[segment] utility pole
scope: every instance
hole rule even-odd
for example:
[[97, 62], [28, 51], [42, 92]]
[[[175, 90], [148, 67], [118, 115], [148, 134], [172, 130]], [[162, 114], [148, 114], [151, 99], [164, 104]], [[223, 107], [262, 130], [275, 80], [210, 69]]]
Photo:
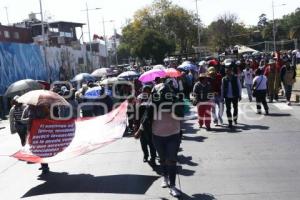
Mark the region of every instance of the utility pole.
[[[86, 1], [86, 9], [81, 11], [85, 11], [86, 13], [87, 21], [88, 29], [89, 43], [89, 47], [91, 54], [92, 52], [92, 42], [91, 37], [90, 24], [89, 15], [89, 11], [94, 10], [99, 10], [102, 8], [96, 8], [90, 9], [88, 8], [88, 4]], [[88, 51], [87, 53], [87, 68], [88, 66]], [[92, 66], [91, 67], [92, 69]]]
[[195, 0], [196, 4], [196, 8], [197, 18], [197, 29], [198, 43], [199, 52], [201, 52], [200, 48], [201, 42], [200, 27], [200, 22], [198, 8], [198, 1], [200, 0]]
[[4, 7], [6, 11], [7, 25], [9, 25], [10, 24], [9, 20], [8, 11], [8, 7], [6, 7], [8, 6]]
[[47, 60], [46, 49], [45, 34], [44, 20], [43, 13], [42, 0], [39, 0], [40, 8], [41, 21], [41, 25], [42, 31], [41, 29], [42, 39], [42, 46], [44, 53], [44, 66], [46, 67], [48, 75], [48, 80], [49, 82], [53, 81], [51, 79], [51, 72], [49, 67], [48, 69]]
[[274, 0], [272, 0], [272, 7], [273, 21], [273, 39], [274, 51], [275, 53], [277, 49], [276, 48], [276, 26], [275, 22], [276, 24], [275, 19], [275, 9], [273, 8], [281, 6], [285, 6], [287, 4], [283, 4], [275, 6], [274, 4]]
[[118, 66], [118, 61], [117, 46], [117, 31], [115, 27], [115, 23], [114, 26], [114, 40], [115, 48], [115, 52], [116, 66]]
[[109, 59], [107, 44], [106, 37], [105, 28], [105, 24], [104, 17], [102, 17], [102, 21], [103, 31], [105, 46], [106, 56], [107, 56], [106, 61], [107, 66], [105, 67], [109, 67], [109, 62], [108, 57]]
[[273, 21], [273, 38], [274, 52], [276, 52], [276, 34], [275, 25], [275, 21], [274, 6], [274, 1], [272, 0], [272, 7]]
[[86, 1], [86, 10], [87, 20], [88, 30], [89, 42], [90, 50], [92, 53], [92, 46], [91, 39], [90, 28], [89, 13], [88, 4]]

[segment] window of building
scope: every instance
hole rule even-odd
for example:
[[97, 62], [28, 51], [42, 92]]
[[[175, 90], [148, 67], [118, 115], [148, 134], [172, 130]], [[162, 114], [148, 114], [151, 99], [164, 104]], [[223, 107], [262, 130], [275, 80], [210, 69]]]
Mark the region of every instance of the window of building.
[[10, 38], [10, 34], [9, 31], [4, 31], [4, 37], [6, 38]]
[[2, 36], [2, 31], [0, 31], [0, 36]]
[[58, 28], [54, 28], [50, 27], [50, 30], [49, 28], [50, 32], [58, 33], [59, 31], [59, 29]]
[[20, 35], [19, 32], [14, 32], [14, 38], [16, 39], [20, 39]]

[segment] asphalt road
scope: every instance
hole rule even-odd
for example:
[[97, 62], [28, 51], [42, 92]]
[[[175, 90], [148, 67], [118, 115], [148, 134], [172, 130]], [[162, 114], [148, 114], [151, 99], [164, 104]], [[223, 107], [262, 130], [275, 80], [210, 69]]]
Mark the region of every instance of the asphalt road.
[[[235, 131], [230, 131], [225, 127], [213, 127], [213, 131], [199, 130], [196, 120], [187, 120], [184, 125], [185, 131], [179, 155], [179, 161], [177, 185], [183, 192], [182, 199], [217, 200], [300, 200], [300, 104], [294, 104], [291, 108], [283, 103], [275, 103], [270, 105], [270, 116], [255, 115], [255, 103], [249, 103], [243, 99], [238, 125]], [[61, 200], [92, 199], [126, 199], [130, 200], [151, 199], [173, 199], [168, 193], [167, 189], [160, 188], [161, 178], [150, 166], [142, 162], [142, 154], [139, 142], [131, 137], [126, 137], [112, 144], [83, 156], [50, 165], [51, 173], [47, 176], [40, 176], [39, 165], [21, 162], [7, 156], [17, 151], [20, 147], [18, 135], [9, 135], [8, 121], [0, 121], [0, 127], [6, 127], [0, 130], [0, 189], [1, 199], [11, 200], [16, 199], [57, 199]]]

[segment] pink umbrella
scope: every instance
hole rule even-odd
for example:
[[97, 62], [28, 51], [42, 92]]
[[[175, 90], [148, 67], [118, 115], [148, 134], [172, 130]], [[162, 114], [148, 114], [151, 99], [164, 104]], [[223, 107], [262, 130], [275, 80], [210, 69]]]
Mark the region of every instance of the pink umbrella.
[[173, 68], [169, 68], [165, 70], [166, 73], [168, 77], [172, 77], [177, 78], [175, 77], [179, 77], [183, 74], [181, 72]]
[[158, 77], [163, 78], [167, 76], [165, 75], [167, 75], [165, 71], [161, 69], [154, 69], [150, 70], [142, 74], [139, 78], [140, 81], [144, 83], [150, 82], [156, 80], [154, 79]]

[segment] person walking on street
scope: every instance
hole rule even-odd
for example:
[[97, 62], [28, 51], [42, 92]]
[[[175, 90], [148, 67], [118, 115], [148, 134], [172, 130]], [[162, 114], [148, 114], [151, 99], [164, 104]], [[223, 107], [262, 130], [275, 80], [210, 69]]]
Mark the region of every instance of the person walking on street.
[[264, 75], [262, 70], [258, 69], [257, 71], [256, 69], [256, 75], [254, 79], [253, 80], [253, 93], [256, 99], [257, 109], [257, 114], [261, 114], [261, 104], [263, 104], [264, 109], [267, 116], [269, 113], [269, 108], [267, 104], [266, 98], [267, 92], [267, 77]]
[[22, 103], [18, 103], [17, 100], [19, 97], [20, 96], [15, 96], [12, 101], [12, 106], [9, 113], [10, 129], [12, 134], [14, 133], [18, 133], [21, 143], [22, 146], [25, 146], [26, 142], [27, 134], [27, 124], [26, 122], [21, 120], [25, 107]]
[[288, 106], [289, 105], [291, 105], [291, 102], [290, 102], [292, 91], [293, 85], [296, 81], [296, 71], [294, 67], [289, 64], [291, 63], [288, 62], [282, 67], [280, 75], [281, 77], [281, 81], [283, 82], [285, 93], [286, 98]]
[[265, 71], [265, 74], [263, 74], [267, 77], [268, 81], [268, 90], [269, 102], [272, 103], [274, 99], [277, 100], [278, 100], [278, 95], [280, 82], [280, 78], [278, 70], [277, 70], [275, 61], [272, 59], [270, 59], [269, 62], [269, 64]]
[[[211, 129], [211, 116], [212, 102], [214, 95], [212, 91], [211, 85], [206, 74], [207, 73], [203, 73], [199, 75], [199, 80], [195, 85], [193, 91], [194, 101], [194, 105], [197, 105], [198, 115], [198, 120], [199, 126], [201, 129], [205, 123], [205, 125], [208, 131]], [[212, 98], [210, 101], [210, 97]]]
[[212, 109], [213, 123], [214, 121], [215, 126], [221, 125], [223, 125], [223, 121], [222, 116], [223, 116], [224, 104], [222, 99], [221, 98], [221, 91], [222, 79], [222, 75], [218, 72], [216, 71], [215, 67], [211, 67], [207, 70], [208, 76], [209, 76], [212, 89], [212, 91], [214, 94], [214, 99]]
[[181, 140], [180, 133], [180, 121], [176, 115], [176, 105], [174, 110], [173, 108], [173, 104], [176, 100], [176, 96], [172, 92], [170, 88], [164, 83], [156, 85], [153, 89], [151, 98], [152, 106], [148, 106], [148, 108], [141, 121], [141, 124], [135, 134], [135, 138], [139, 138], [144, 131], [147, 123], [151, 123], [151, 127], [153, 136], [152, 140], [160, 159], [160, 163], [162, 170], [163, 179], [161, 185], [164, 188], [168, 187], [171, 189], [169, 191], [171, 195], [175, 197], [180, 197], [181, 193], [176, 187], [177, 160], [177, 156], [179, 149]]
[[[149, 153], [148, 148], [149, 146], [150, 154], [150, 163], [151, 167], [156, 165], [155, 161], [156, 157], [156, 151], [152, 141], [152, 130], [150, 121], [148, 121], [144, 123], [144, 127], [145, 126], [140, 138], [141, 147], [143, 152], [143, 162], [148, 162]], [[151, 94], [151, 87], [149, 86], [144, 86], [142, 90], [142, 93], [137, 97], [136, 110], [136, 118], [134, 124], [135, 130], [136, 132], [139, 126], [140, 128], [142, 117], [145, 113], [150, 102], [149, 103], [149, 98]]]
[[[233, 74], [232, 67], [233, 64], [231, 64], [226, 67], [226, 76], [222, 79], [222, 83], [221, 92], [222, 99], [225, 99], [226, 111], [227, 116], [229, 124], [228, 128], [233, 128], [233, 121], [236, 125], [237, 124], [238, 116], [238, 102], [241, 101], [241, 95], [242, 89], [241, 84], [237, 76]], [[231, 110], [231, 106], [233, 106], [233, 116]]]
[[246, 69], [243, 70], [243, 73], [245, 84], [247, 91], [248, 97], [250, 102], [252, 102], [252, 90], [253, 78], [254, 74], [252, 68], [251, 70], [250, 65], [246, 65]]
[[[30, 132], [33, 120], [38, 119], [51, 119], [50, 109], [50, 105], [42, 105], [36, 106], [28, 105], [24, 110], [24, 111], [21, 118], [22, 121], [26, 121], [27, 123], [27, 132]], [[46, 174], [49, 173], [49, 168], [48, 163], [41, 163], [41, 168], [40, 166], [39, 170], [42, 170], [42, 174]]]

